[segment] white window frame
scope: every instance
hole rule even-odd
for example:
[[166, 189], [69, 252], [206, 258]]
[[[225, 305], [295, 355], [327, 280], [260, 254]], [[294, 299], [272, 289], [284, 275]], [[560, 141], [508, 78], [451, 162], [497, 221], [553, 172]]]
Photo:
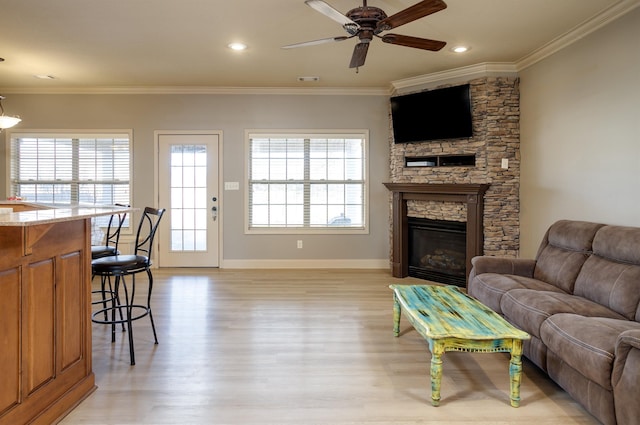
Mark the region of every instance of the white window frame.
[[[6, 139], [6, 170], [5, 174], [6, 182], [6, 190], [7, 196], [15, 196], [14, 187], [15, 183], [12, 176], [14, 155], [13, 148], [13, 140], [21, 138], [59, 138], [70, 139], [86, 138], [90, 139], [109, 138], [127, 138], [129, 146], [129, 175], [128, 186], [129, 198], [126, 202], [130, 205], [133, 194], [132, 186], [133, 142], [133, 133], [131, 129], [125, 130], [120, 129], [114, 130], [91, 130], [84, 129], [80, 130], [30, 130], [8, 131]], [[71, 199], [70, 203], [55, 203], [56, 206], [73, 205], [77, 204], [77, 200]], [[128, 218], [123, 233], [131, 233], [130, 222]], [[41, 201], [25, 199], [27, 201], [43, 203]], [[104, 184], [110, 184], [107, 180]], [[73, 181], [79, 181], [74, 178]]]
[[[339, 234], [343, 235], [354, 234], [369, 234], [369, 174], [368, 170], [369, 156], [369, 131], [365, 129], [338, 129], [334, 130], [292, 129], [247, 129], [245, 133], [245, 180], [244, 185], [245, 193], [244, 234]], [[268, 137], [275, 138], [279, 137], [296, 138], [362, 138], [364, 142], [362, 171], [363, 185], [363, 227], [356, 227], [304, 227], [251, 227], [250, 218], [250, 182], [251, 137]]]

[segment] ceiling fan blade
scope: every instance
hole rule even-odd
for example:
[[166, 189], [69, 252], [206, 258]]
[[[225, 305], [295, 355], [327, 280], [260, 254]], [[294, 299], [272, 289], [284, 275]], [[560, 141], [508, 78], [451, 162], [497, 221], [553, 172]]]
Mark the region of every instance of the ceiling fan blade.
[[321, 0], [306, 0], [305, 3], [306, 4], [315, 10], [321, 13], [339, 23], [343, 26], [348, 25], [357, 25], [356, 23], [325, 2]]
[[447, 6], [445, 2], [441, 0], [424, 0], [416, 4], [405, 9], [378, 22], [376, 29], [379, 31], [385, 31], [408, 23], [439, 11], [445, 9]]
[[361, 42], [355, 45], [354, 49], [350, 63], [349, 68], [358, 68], [364, 65], [367, 53], [369, 46], [370, 42]]
[[352, 37], [344, 36], [339, 36], [337, 37], [327, 38], [298, 43], [287, 45], [280, 47], [283, 49], [288, 49], [302, 47], [310, 46], [329, 43], [343, 41]]
[[420, 49], [434, 51], [438, 51], [443, 48], [446, 44], [446, 42], [415, 37], [395, 34], [387, 34], [381, 37], [382, 41], [386, 43], [405, 46]]

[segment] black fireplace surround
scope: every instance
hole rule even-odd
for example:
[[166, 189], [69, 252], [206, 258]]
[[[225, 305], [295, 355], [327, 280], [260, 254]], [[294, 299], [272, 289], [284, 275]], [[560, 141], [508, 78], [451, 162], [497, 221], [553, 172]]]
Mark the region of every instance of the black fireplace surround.
[[454, 221], [436, 220], [422, 218], [408, 217], [409, 267], [409, 276], [447, 284], [465, 287], [466, 279], [466, 223]]

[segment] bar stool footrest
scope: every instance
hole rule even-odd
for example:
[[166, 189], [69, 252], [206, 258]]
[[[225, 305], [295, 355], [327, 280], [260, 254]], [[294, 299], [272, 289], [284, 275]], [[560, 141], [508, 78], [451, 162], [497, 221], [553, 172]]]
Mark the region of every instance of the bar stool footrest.
[[92, 294], [100, 294], [104, 297], [107, 295], [111, 298], [104, 298], [97, 300], [91, 302], [92, 305], [103, 304], [107, 302], [112, 302], [117, 300], [116, 296], [115, 291], [107, 290], [104, 291], [100, 290], [99, 290], [92, 291]]
[[[133, 305], [120, 305], [113, 307], [109, 307], [98, 310], [92, 313], [92, 317], [91, 318], [92, 322], [102, 324], [111, 324], [126, 323], [130, 320], [132, 321], [140, 319], [150, 314], [151, 310], [149, 307], [142, 305], [135, 304]], [[96, 318], [97, 315], [104, 315], [105, 311], [107, 313], [113, 311], [118, 310], [121, 315], [123, 308], [126, 314], [127, 309], [131, 310], [132, 314], [130, 319], [125, 318], [108, 320], [100, 319]], [[144, 310], [137, 315], [133, 316], [133, 310], [136, 309], [137, 311]]]

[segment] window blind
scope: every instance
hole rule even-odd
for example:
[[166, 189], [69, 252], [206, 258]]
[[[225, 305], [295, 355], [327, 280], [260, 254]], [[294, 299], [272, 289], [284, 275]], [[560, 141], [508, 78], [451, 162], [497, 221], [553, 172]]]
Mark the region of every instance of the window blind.
[[364, 134], [334, 135], [290, 135], [249, 134], [249, 156], [248, 203], [249, 229], [304, 229], [365, 230], [365, 195], [366, 191], [365, 166], [366, 138]]
[[10, 188], [11, 194], [29, 201], [48, 204], [65, 205], [77, 203], [96, 204], [130, 204], [130, 134], [70, 135], [29, 135], [13, 134], [10, 146]]

